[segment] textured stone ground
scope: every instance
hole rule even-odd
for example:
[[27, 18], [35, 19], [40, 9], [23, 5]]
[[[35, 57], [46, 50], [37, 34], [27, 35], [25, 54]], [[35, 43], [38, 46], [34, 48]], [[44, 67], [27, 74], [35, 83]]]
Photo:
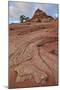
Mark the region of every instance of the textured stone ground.
[[9, 88], [23, 87], [40, 86], [57, 85], [58, 83], [58, 25], [57, 21], [53, 20], [54, 21], [43, 23], [45, 22], [40, 23], [42, 22], [28, 22], [21, 24], [15, 24], [9, 25], [9, 30], [10, 28], [9, 33]]

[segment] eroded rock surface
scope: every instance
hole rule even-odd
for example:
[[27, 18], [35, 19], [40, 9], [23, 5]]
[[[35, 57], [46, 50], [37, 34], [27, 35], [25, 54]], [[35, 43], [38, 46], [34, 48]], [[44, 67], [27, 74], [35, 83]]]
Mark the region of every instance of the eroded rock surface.
[[[9, 33], [9, 70], [10, 68], [13, 72], [17, 72], [17, 75], [15, 81], [13, 81], [13, 82], [15, 86], [12, 87], [23, 87], [25, 86], [24, 83], [25, 81], [30, 82], [27, 80], [31, 80], [31, 84], [32, 82], [34, 83], [30, 86], [38, 86], [53, 85], [57, 85], [58, 83], [58, 48], [57, 50], [58, 44], [58, 34], [57, 36], [58, 29], [57, 31], [58, 27], [57, 28], [58, 24], [57, 21], [52, 21], [54, 22], [48, 22], [50, 23], [46, 22], [47, 23], [33, 22], [35, 23], [30, 22], [30, 25], [23, 23], [25, 24], [19, 25], [15, 25], [15, 26], [13, 25], [14, 30], [10, 30]], [[12, 72], [9, 72], [9, 76], [10, 74]], [[10, 76], [11, 78], [9, 79], [12, 79], [12, 76]], [[21, 85], [21, 83], [23, 83], [22, 86]], [[45, 28], [42, 27], [46, 26], [45, 27]], [[29, 86], [28, 83], [27, 86]], [[46, 14], [45, 17], [46, 19]], [[10, 81], [9, 83], [11, 83]]]

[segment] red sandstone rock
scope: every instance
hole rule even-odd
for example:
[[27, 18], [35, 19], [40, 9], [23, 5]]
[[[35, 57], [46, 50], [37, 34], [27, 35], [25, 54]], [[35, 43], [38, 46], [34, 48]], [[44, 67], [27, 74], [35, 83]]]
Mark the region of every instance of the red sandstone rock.
[[[33, 16], [29, 23], [29, 24], [26, 22], [22, 24], [15, 24], [9, 25], [9, 30], [10, 28], [9, 33], [9, 88], [23, 87], [40, 86], [57, 85], [58, 83], [58, 48], [57, 50], [58, 46], [58, 34], [57, 36], [58, 28], [58, 22], [53, 19], [53, 18], [48, 16], [47, 14], [42, 11], [38, 9]], [[51, 18], [52, 20], [52, 22], [46, 22], [46, 23], [42, 20], [44, 19], [48, 20], [48, 18]], [[11, 29], [12, 27], [12, 31]]]

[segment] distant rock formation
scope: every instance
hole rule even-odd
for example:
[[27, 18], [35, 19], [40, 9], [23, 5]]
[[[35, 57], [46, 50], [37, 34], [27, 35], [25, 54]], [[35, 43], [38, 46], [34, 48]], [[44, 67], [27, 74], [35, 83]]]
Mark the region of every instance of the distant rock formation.
[[46, 13], [39, 9], [37, 9], [34, 14], [33, 17], [29, 20], [28, 21], [32, 22], [30, 21], [35, 22], [50, 22], [50, 21], [55, 19], [51, 16], [48, 16]]

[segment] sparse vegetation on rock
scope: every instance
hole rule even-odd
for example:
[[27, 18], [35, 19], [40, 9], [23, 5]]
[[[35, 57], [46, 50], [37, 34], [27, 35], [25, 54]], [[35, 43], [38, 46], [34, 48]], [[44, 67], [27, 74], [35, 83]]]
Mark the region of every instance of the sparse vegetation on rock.
[[23, 15], [21, 15], [20, 18], [20, 22], [22, 23], [28, 20], [30, 18]]

